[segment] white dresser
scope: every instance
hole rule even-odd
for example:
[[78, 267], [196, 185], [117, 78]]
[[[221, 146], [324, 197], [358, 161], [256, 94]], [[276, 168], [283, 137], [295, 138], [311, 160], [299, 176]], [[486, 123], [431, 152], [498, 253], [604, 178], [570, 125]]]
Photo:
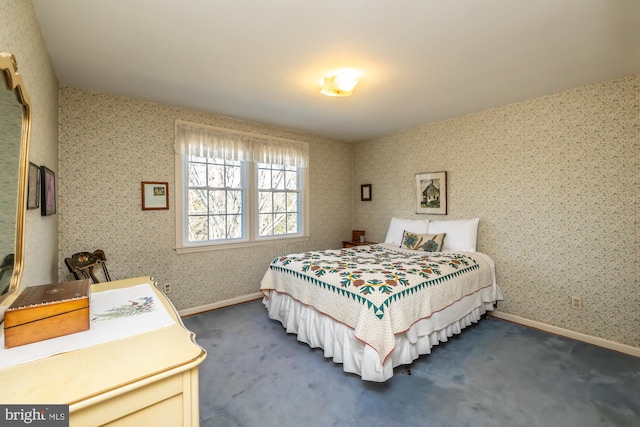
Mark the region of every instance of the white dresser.
[[198, 368], [206, 356], [206, 351], [195, 343], [194, 334], [185, 328], [175, 309], [166, 296], [156, 289], [150, 276], [135, 278], [92, 285], [92, 295], [102, 291], [127, 288], [142, 284], [148, 284], [175, 323], [168, 326], [62, 353], [0, 369], [0, 402], [4, 404], [69, 404], [70, 426], [199, 426], [199, 397]]

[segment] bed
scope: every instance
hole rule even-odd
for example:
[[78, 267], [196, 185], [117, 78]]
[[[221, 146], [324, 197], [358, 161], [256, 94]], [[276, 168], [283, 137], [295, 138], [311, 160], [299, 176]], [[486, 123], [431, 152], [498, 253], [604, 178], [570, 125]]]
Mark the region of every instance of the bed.
[[[393, 376], [394, 367], [409, 364], [421, 355], [431, 353], [431, 348], [476, 322], [503, 297], [496, 283], [494, 262], [488, 255], [475, 251], [475, 238], [477, 218], [469, 222], [442, 221], [431, 224], [425, 220], [406, 220], [393, 217], [384, 243], [342, 249], [315, 251], [279, 256], [272, 261], [262, 280], [260, 288], [269, 317], [282, 323], [287, 332], [297, 335], [297, 339], [313, 348], [322, 348], [325, 356], [342, 365], [344, 371], [356, 374], [366, 381], [384, 382]], [[427, 242], [437, 245], [426, 250]], [[413, 245], [417, 237], [421, 246]]]

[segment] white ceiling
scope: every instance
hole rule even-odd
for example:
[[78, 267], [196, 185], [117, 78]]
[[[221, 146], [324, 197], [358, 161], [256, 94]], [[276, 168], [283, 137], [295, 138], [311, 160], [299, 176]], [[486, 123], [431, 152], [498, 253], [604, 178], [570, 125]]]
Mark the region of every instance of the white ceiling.
[[[403, 129], [596, 82], [640, 72], [640, 0], [186, 0], [33, 0], [38, 20], [60, 84], [206, 111], [220, 115], [285, 127], [346, 141], [365, 140]], [[357, 67], [362, 73], [361, 82], [351, 98], [331, 98], [318, 93], [324, 73], [341, 67]]]

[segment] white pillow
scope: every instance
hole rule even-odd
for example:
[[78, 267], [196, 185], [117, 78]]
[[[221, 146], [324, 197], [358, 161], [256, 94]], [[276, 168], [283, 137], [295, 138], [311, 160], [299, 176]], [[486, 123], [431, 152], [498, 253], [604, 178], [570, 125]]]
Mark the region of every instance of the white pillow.
[[433, 220], [429, 222], [428, 233], [432, 234], [447, 233], [444, 239], [442, 251], [450, 250], [476, 252], [477, 236], [477, 229], [480, 218], [474, 218], [467, 220], [443, 220], [435, 221]]
[[404, 230], [419, 234], [426, 234], [428, 230], [429, 219], [418, 219], [414, 220], [410, 219], [404, 219], [392, 217], [390, 223], [386, 238], [384, 243], [393, 244], [400, 246], [403, 238]]

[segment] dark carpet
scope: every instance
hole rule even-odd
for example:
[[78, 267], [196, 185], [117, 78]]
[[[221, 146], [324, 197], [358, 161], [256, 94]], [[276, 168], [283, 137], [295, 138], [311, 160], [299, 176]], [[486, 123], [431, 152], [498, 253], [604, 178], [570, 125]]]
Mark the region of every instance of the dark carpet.
[[196, 341], [208, 351], [207, 358], [200, 367], [200, 408], [201, 426], [231, 427], [344, 426], [449, 426], [453, 427], [474, 426], [542, 426], [547, 427], [640, 426], [640, 359], [584, 343], [493, 318], [481, 321], [432, 349], [432, 354], [423, 356], [407, 367], [397, 367], [392, 378], [384, 383], [364, 382], [356, 375], [344, 373], [341, 366], [324, 357], [321, 349], [311, 349], [286, 332], [280, 323], [269, 319], [260, 300], [184, 318], [185, 325], [196, 334]]

